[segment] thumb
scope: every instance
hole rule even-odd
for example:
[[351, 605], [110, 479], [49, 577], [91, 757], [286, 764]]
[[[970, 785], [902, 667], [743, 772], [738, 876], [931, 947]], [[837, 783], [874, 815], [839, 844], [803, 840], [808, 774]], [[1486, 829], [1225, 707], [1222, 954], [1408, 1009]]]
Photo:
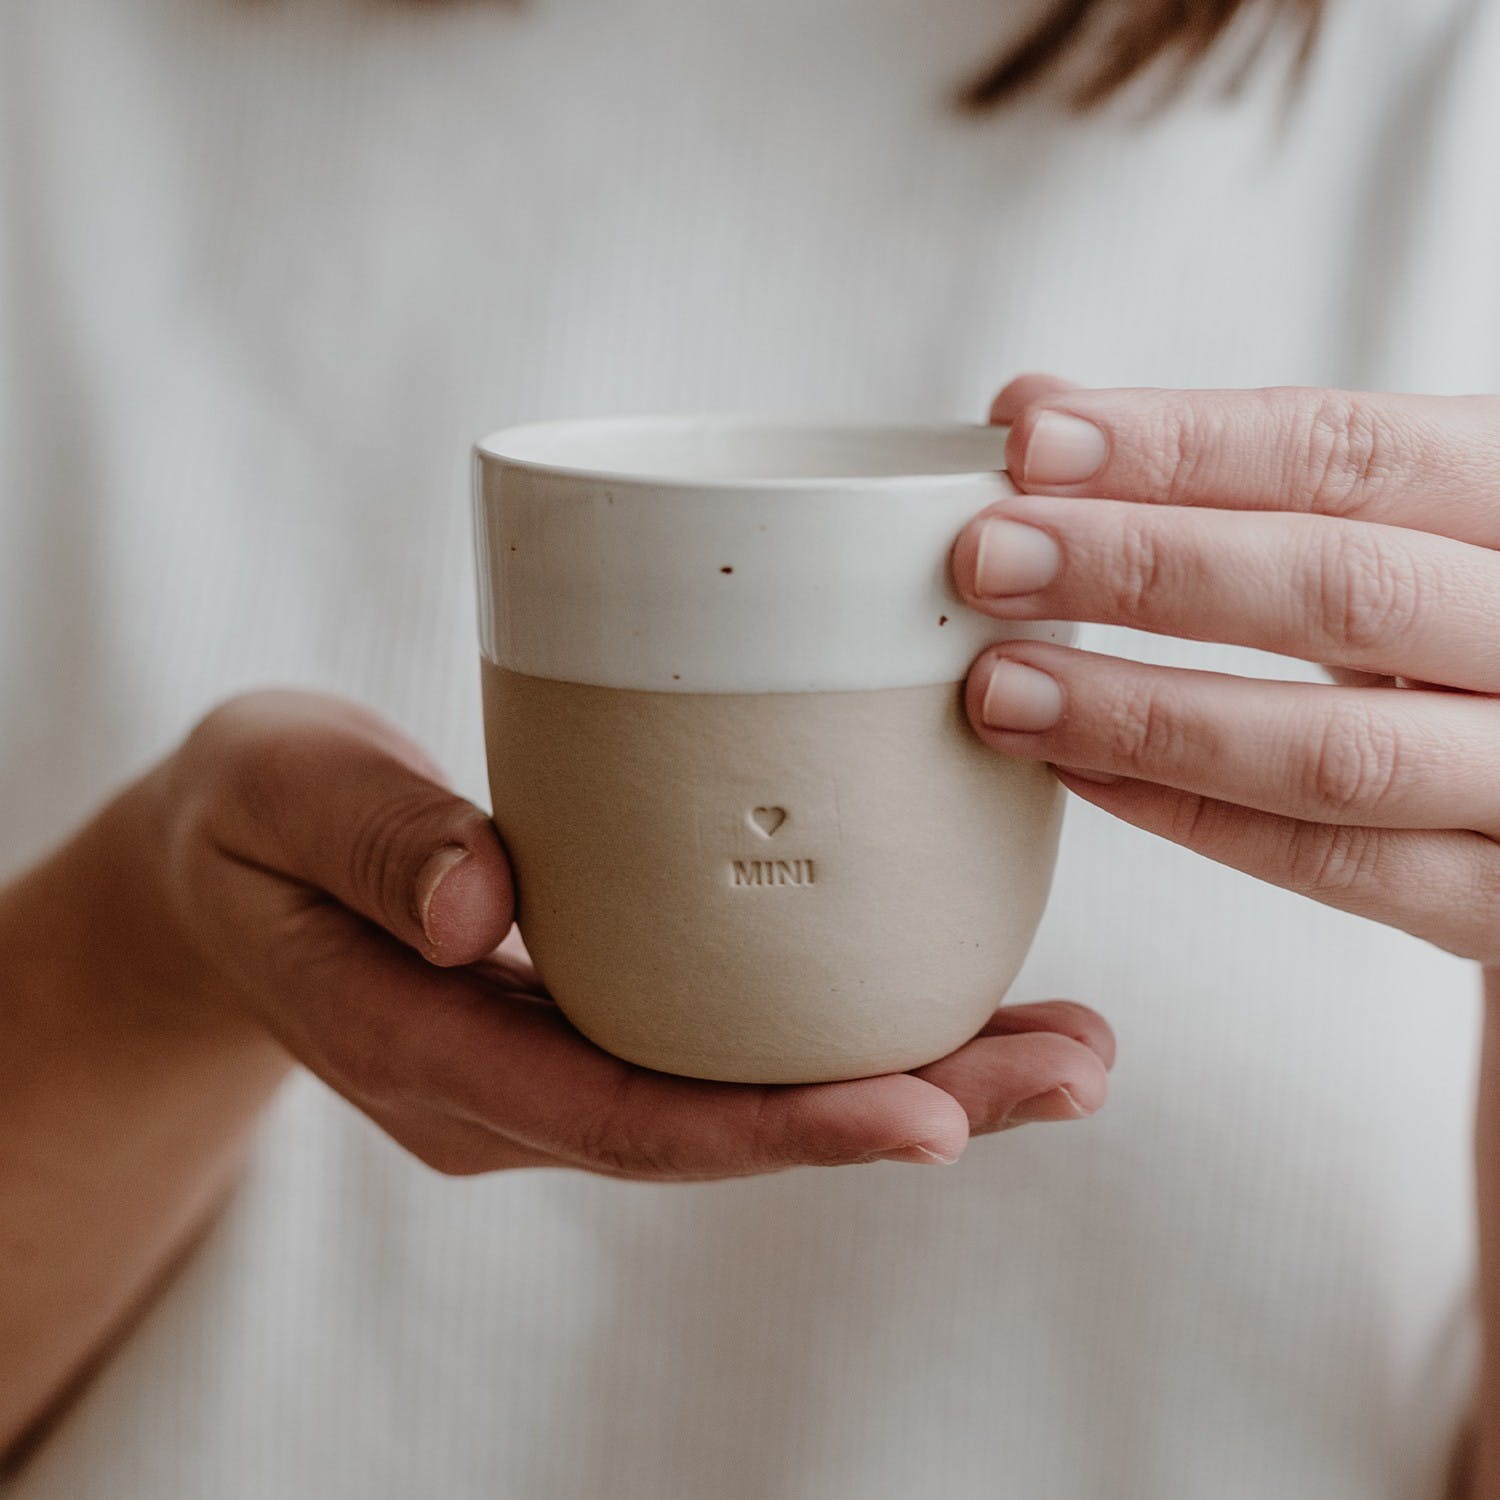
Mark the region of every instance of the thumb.
[[495, 949], [512, 924], [515, 893], [505, 852], [487, 813], [442, 786], [424, 753], [388, 724], [353, 704], [312, 694], [272, 690], [245, 695], [216, 709], [197, 727], [184, 750], [206, 800], [202, 817], [222, 851], [269, 872], [326, 893], [442, 966], [469, 963]]

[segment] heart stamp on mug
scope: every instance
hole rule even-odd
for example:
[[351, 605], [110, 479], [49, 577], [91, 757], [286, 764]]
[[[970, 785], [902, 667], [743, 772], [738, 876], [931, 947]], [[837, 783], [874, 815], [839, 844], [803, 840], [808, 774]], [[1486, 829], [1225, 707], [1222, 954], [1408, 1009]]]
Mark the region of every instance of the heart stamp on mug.
[[786, 820], [787, 814], [785, 808], [762, 806], [753, 808], [750, 815], [753, 824], [762, 835], [768, 838], [774, 835]]

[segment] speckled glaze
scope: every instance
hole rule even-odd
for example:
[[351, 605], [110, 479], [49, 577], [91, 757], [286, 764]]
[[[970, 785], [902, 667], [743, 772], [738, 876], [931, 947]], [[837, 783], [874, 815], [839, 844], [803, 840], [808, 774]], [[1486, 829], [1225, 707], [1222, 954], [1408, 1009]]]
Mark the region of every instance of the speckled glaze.
[[492, 435], [476, 448], [476, 502], [481, 646], [487, 658], [514, 671], [560, 680], [668, 692], [749, 692], [869, 689], [958, 681], [984, 644], [1003, 636], [1061, 637], [1057, 626], [997, 623], [964, 608], [947, 578], [948, 550], [966, 519], [1013, 490], [1003, 472], [1004, 429], [970, 426], [905, 427], [771, 423], [736, 417], [671, 417], [538, 424]]

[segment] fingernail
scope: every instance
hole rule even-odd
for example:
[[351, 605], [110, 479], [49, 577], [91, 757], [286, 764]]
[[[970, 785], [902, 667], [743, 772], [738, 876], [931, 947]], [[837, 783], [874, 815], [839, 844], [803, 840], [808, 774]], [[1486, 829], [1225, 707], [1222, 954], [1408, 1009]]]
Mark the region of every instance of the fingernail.
[[1023, 482], [1051, 485], [1077, 484], [1086, 481], [1102, 468], [1108, 455], [1108, 439], [1100, 428], [1082, 418], [1055, 412], [1043, 412], [1037, 419], [1028, 438], [1021, 465]]
[[1030, 594], [1047, 587], [1054, 579], [1060, 567], [1060, 550], [1052, 537], [1039, 529], [1004, 519], [992, 519], [981, 522], [976, 553], [975, 586], [977, 595], [994, 598]]
[[1114, 785], [1120, 782], [1122, 778], [1115, 774], [1083, 769], [1058, 764], [1054, 768], [1057, 772], [1077, 780], [1107, 786]]
[[1061, 1122], [1085, 1118], [1088, 1112], [1080, 1108], [1073, 1096], [1065, 1087], [1060, 1086], [1019, 1104], [1007, 1114], [1001, 1122], [1002, 1128], [1030, 1123]]
[[983, 696], [981, 715], [984, 724], [991, 729], [1019, 732], [1040, 732], [1053, 727], [1062, 714], [1062, 693], [1055, 680], [1040, 670], [1018, 662], [1002, 659], [995, 662]]
[[943, 1154], [920, 1145], [913, 1145], [882, 1154], [879, 1159], [887, 1161], [922, 1164], [952, 1165], [958, 1160], [958, 1156]]
[[415, 900], [418, 919], [429, 942], [436, 941], [429, 927], [429, 911], [437, 891], [449, 873], [469, 856], [468, 849], [460, 845], [445, 845], [430, 855], [417, 876], [415, 887]]

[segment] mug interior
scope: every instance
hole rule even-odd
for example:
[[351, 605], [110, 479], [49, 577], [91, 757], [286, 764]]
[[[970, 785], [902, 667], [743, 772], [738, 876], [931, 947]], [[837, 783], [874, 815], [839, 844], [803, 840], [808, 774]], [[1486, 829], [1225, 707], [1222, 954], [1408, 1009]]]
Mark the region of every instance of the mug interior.
[[828, 423], [721, 416], [681, 416], [549, 422], [517, 427], [494, 435], [480, 444], [481, 451], [530, 469], [661, 483], [756, 484], [898, 480], [1003, 472], [1006, 428], [959, 424]]

